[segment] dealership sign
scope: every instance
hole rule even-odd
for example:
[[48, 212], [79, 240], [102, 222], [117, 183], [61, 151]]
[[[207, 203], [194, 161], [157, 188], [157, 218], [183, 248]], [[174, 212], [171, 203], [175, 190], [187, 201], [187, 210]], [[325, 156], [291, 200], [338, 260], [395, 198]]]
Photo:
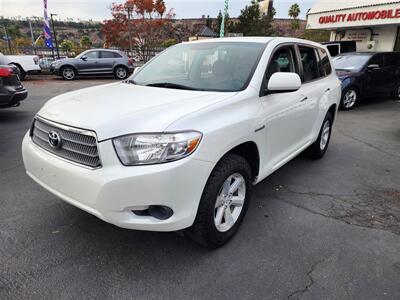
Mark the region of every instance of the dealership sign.
[[319, 24], [328, 24], [344, 22], [353, 22], [368, 21], [375, 20], [396, 19], [400, 19], [400, 9], [388, 9], [386, 10], [380, 10], [364, 12], [348, 13], [338, 14], [334, 15], [322, 16], [319, 19]]

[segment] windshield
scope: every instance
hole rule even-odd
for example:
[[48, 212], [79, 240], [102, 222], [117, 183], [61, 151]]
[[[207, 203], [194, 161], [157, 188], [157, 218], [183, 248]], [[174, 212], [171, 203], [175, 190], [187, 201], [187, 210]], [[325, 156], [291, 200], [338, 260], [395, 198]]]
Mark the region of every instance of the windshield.
[[236, 91], [243, 90], [247, 85], [257, 65], [265, 46], [263, 43], [231, 42], [212, 42], [208, 43], [191, 43], [174, 46], [163, 52], [152, 60], [136, 74], [131, 77], [131, 82], [140, 85], [194, 90], [211, 91]]
[[343, 70], [356, 72], [360, 71], [371, 57], [370, 55], [342, 55], [344, 56], [339, 56], [333, 59], [333, 63], [336, 70]]

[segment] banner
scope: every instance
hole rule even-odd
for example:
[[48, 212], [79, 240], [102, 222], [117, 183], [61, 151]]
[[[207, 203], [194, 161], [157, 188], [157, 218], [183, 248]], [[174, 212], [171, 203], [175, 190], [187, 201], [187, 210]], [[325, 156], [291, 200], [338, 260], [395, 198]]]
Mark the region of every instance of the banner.
[[43, 0], [44, 2], [44, 26], [43, 30], [45, 42], [46, 46], [50, 49], [52, 49], [54, 48], [52, 38], [49, 22], [47, 11], [47, 0]]

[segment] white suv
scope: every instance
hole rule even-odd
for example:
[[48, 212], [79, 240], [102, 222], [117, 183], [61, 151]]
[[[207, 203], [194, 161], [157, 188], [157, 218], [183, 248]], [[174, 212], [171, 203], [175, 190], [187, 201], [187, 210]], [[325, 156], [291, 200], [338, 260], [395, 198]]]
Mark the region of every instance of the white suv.
[[218, 247], [228, 241], [238, 229], [249, 204], [251, 188], [279, 168], [305, 150], [314, 158], [321, 158], [326, 153], [341, 94], [340, 82], [332, 70], [330, 58], [325, 46], [297, 38], [258, 38], [227, 38], [179, 44], [168, 49], [153, 59], [126, 81], [88, 88], [58, 96], [49, 101], [38, 113], [23, 142], [23, 157], [27, 172], [35, 181], [60, 198], [108, 222], [123, 228], [158, 231], [171, 231], [182, 230], [188, 236], [207, 247]]

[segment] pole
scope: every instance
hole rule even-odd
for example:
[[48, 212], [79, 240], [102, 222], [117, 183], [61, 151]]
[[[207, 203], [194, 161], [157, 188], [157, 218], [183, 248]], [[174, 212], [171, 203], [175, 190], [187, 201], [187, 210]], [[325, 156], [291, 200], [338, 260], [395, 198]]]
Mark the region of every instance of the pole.
[[5, 37], [6, 37], [9, 50], [10, 56], [12, 53], [10, 38], [8, 35], [7, 29], [5, 25], [3, 26], [5, 33]]
[[229, 5], [229, 0], [225, 0], [224, 11], [222, 18], [220, 29], [220, 36], [221, 38], [225, 36], [225, 18], [228, 13]]
[[57, 14], [50, 14], [51, 18], [52, 27], [54, 38], [56, 49], [57, 54], [57, 58], [60, 59], [59, 52], [58, 44], [57, 40], [57, 36], [54, 26], [53, 16], [57, 16]]
[[128, 24], [129, 40], [129, 51], [130, 51], [129, 55], [132, 56], [133, 51], [132, 50], [132, 41], [131, 24], [131, 10], [134, 8], [130, 7], [127, 7], [128, 17]]
[[36, 48], [34, 36], [31, 22], [31, 21], [29, 17], [28, 19], [30, 30], [31, 35], [32, 43], [34, 54], [36, 54]]

